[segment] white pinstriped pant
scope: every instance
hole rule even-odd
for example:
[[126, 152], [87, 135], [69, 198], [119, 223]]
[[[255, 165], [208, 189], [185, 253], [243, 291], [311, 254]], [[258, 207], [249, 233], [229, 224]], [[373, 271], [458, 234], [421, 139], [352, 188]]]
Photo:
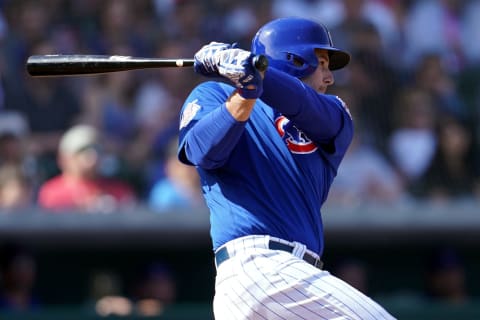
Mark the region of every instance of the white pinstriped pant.
[[[231, 258], [222, 263], [217, 269], [213, 307], [216, 320], [255, 319], [307, 319], [366, 320], [395, 319], [378, 304], [368, 297], [343, 281], [333, 276], [329, 272], [316, 268], [301, 259], [306, 249], [305, 245], [296, 242], [290, 243], [280, 239], [267, 236], [247, 236], [230, 241], [225, 245]], [[284, 251], [268, 249], [268, 243], [272, 239], [296, 246], [292, 254]]]

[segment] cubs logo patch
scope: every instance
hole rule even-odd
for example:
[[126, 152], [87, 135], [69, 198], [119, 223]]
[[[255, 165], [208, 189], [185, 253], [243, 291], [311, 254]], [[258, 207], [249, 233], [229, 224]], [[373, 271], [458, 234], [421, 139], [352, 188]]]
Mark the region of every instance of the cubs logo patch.
[[317, 146], [300, 130], [295, 127], [285, 116], [280, 116], [275, 120], [275, 124], [277, 131], [286, 143], [287, 147], [292, 153], [299, 154], [307, 154], [315, 152], [317, 150]]
[[180, 129], [181, 129], [187, 126], [201, 108], [201, 106], [197, 104], [198, 100], [199, 99], [195, 99], [195, 100], [187, 104], [183, 111], [181, 115], [180, 124]]

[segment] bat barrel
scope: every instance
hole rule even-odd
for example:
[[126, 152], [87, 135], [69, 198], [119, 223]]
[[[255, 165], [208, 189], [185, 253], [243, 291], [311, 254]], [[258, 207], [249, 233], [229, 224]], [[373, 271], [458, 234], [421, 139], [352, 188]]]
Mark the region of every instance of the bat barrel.
[[75, 75], [86, 74], [93, 74], [132, 70], [150, 68], [173, 67], [184, 67], [193, 66], [193, 59], [167, 59], [145, 58], [139, 58], [124, 56], [83, 55], [36, 55], [28, 58], [26, 65], [27, 71], [30, 75], [35, 76]]

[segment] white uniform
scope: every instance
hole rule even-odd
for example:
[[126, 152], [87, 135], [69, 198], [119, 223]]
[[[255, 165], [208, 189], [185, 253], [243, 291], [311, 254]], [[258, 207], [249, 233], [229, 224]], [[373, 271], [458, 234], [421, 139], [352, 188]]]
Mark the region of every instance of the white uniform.
[[[216, 286], [214, 301], [214, 312], [216, 320], [223, 319], [334, 319], [338, 320], [345, 319], [357, 320], [374, 319], [395, 319], [373, 300], [343, 281], [333, 276], [329, 272], [315, 267], [302, 259], [307, 250], [304, 245], [297, 243], [290, 243], [280, 239], [267, 236], [247, 236], [229, 242], [216, 251], [226, 250], [229, 257], [220, 263], [217, 269]], [[293, 253], [269, 249], [269, 244], [271, 240], [293, 246]], [[316, 254], [308, 252], [311, 256]]]

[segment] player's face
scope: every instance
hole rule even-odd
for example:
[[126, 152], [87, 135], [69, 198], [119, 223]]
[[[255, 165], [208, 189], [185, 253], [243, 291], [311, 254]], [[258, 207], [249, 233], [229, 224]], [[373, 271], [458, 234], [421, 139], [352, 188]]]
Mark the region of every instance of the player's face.
[[315, 52], [318, 58], [318, 66], [314, 72], [314, 73], [302, 79], [303, 82], [311, 87], [320, 93], [325, 93], [328, 87], [334, 83], [334, 78], [332, 73], [329, 68], [329, 56], [327, 50], [320, 49], [316, 49]]

